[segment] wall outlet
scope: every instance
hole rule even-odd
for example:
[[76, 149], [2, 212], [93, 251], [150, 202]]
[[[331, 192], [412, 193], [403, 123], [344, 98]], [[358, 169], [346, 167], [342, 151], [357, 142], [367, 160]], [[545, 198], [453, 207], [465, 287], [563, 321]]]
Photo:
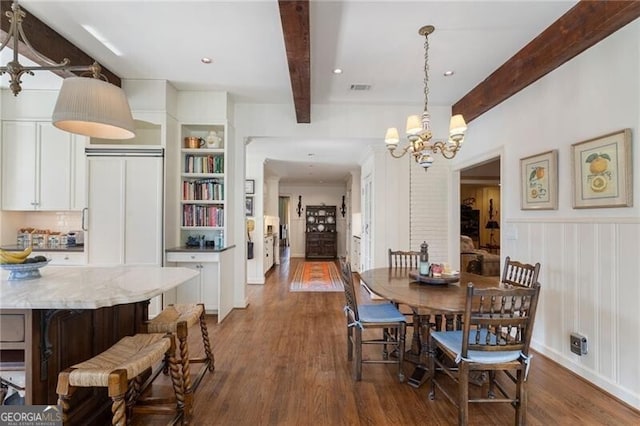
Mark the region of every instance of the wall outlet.
[[586, 355], [588, 351], [587, 342], [587, 338], [584, 336], [577, 333], [572, 333], [570, 336], [570, 342], [571, 352], [581, 356], [582, 355]]

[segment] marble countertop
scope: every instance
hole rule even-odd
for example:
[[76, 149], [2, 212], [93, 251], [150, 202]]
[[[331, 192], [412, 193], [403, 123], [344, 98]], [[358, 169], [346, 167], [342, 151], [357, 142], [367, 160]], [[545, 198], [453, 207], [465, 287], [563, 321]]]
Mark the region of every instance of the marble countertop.
[[0, 293], [0, 309], [93, 309], [120, 304], [131, 303], [149, 299], [175, 287], [197, 276], [199, 272], [193, 269], [178, 267], [140, 266], [112, 266], [108, 267], [86, 266], [46, 266], [40, 269], [41, 278], [29, 280], [7, 281], [9, 271], [1, 270]]

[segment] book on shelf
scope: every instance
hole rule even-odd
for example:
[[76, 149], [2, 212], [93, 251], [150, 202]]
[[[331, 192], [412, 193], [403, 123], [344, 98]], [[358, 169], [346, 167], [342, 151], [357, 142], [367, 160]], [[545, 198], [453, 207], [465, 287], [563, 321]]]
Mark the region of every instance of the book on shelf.
[[184, 170], [185, 173], [197, 173], [201, 174], [224, 173], [224, 155], [202, 155], [188, 154], [185, 155]]
[[220, 227], [224, 226], [224, 208], [219, 206], [189, 204], [187, 205], [183, 205], [183, 222], [182, 226], [189, 227]]
[[223, 201], [224, 199], [224, 184], [222, 179], [214, 178], [210, 178], [210, 179], [184, 180], [182, 184], [182, 192], [183, 200]]

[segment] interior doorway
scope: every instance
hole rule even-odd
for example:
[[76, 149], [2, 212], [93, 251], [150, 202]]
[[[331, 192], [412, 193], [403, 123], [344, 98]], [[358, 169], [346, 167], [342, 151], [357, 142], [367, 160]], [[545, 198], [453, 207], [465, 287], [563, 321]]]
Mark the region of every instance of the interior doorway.
[[290, 210], [291, 200], [290, 196], [279, 196], [278, 200], [279, 230], [280, 254], [281, 261], [284, 258], [288, 260], [289, 255], [290, 239], [289, 231], [290, 229]]
[[501, 202], [500, 179], [500, 156], [468, 167], [460, 170], [460, 234], [472, 238], [475, 248], [484, 249], [491, 253], [500, 254]]

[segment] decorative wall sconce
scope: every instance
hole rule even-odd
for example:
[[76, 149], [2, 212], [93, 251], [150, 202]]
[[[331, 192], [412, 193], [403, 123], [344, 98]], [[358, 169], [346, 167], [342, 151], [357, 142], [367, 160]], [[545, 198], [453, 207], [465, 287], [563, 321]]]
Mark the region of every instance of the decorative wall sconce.
[[298, 198], [297, 211], [298, 217], [300, 217], [302, 213], [303, 210], [302, 205], [302, 197], [300, 194]]
[[346, 211], [345, 197], [343, 194], [342, 198], [342, 202], [340, 210], [340, 212], [342, 215], [342, 217], [345, 217]]

